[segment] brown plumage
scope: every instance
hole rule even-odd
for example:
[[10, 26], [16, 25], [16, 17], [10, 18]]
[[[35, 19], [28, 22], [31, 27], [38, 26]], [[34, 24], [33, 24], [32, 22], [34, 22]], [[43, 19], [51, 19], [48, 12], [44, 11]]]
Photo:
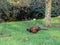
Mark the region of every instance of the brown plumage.
[[38, 27], [40, 26], [33, 26], [29, 29], [26, 30], [32, 33], [36, 33], [40, 30], [47, 30], [49, 29]]

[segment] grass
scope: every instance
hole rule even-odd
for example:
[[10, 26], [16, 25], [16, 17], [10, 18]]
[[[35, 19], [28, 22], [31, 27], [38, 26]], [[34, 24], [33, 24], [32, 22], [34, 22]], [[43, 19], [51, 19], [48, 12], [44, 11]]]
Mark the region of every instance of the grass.
[[[35, 26], [36, 24], [37, 26], [41, 26], [42, 27], [47, 28], [43, 25], [43, 22], [44, 20], [41, 20], [39, 19], [39, 20], [35, 20], [35, 21], [34, 20], [30, 20], [30, 21], [21, 21], [21, 22], [7, 22], [7, 23], [2, 23], [0, 24], [0, 45], [60, 45], [60, 28], [56, 26], [57, 25], [59, 26], [60, 25], [60, 23], [58, 23], [56, 22], [54, 23], [55, 20], [57, 20], [57, 18], [54, 18], [52, 19], [53, 26], [49, 28], [48, 29], [46, 32], [45, 30], [42, 30], [35, 34], [32, 33], [30, 33], [26, 31], [27, 28], [30, 28], [31, 26]], [[54, 20], [54, 21], [53, 20]]]

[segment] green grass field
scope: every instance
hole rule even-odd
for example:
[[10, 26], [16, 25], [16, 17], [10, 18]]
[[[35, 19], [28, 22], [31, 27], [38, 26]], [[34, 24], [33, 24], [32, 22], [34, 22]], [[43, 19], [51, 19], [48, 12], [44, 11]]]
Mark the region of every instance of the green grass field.
[[39, 31], [39, 32], [34, 34], [32, 33], [27, 32], [26, 29], [31, 27], [32, 26], [36, 26], [34, 25], [40, 26], [46, 28], [48, 27], [43, 26], [45, 25], [43, 25], [44, 21], [43, 23], [44, 20], [38, 19], [40, 20], [33, 20], [27, 21], [13, 22], [1, 23], [0, 26], [0, 45], [60, 45], [60, 24], [57, 20], [57, 18], [53, 18], [52, 21], [52, 27], [50, 27], [49, 26], [47, 31], [43, 30]]

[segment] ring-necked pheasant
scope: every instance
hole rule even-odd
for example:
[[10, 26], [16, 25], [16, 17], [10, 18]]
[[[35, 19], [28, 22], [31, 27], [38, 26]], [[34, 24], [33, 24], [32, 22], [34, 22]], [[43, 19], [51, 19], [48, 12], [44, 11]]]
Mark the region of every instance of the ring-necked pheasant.
[[32, 33], [36, 33], [41, 30], [49, 30], [46, 28], [42, 28], [38, 26], [33, 26], [29, 29], [26, 30]]

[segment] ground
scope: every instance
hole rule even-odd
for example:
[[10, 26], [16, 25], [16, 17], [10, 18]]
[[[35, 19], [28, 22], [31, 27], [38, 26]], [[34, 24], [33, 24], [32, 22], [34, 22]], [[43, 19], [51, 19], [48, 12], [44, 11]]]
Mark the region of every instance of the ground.
[[41, 19], [37, 20], [24, 21], [14, 22], [1, 23], [0, 26], [0, 45], [60, 45], [60, 24], [56, 18], [53, 18], [52, 21], [52, 25], [53, 26], [49, 27], [48, 28], [48, 30], [42, 30], [35, 34], [27, 32], [26, 29], [31, 27], [32, 26], [36, 25], [39, 26], [46, 28], [47, 28], [47, 27], [46, 27], [43, 25], [44, 21], [43, 23], [44, 19], [42, 21]]

